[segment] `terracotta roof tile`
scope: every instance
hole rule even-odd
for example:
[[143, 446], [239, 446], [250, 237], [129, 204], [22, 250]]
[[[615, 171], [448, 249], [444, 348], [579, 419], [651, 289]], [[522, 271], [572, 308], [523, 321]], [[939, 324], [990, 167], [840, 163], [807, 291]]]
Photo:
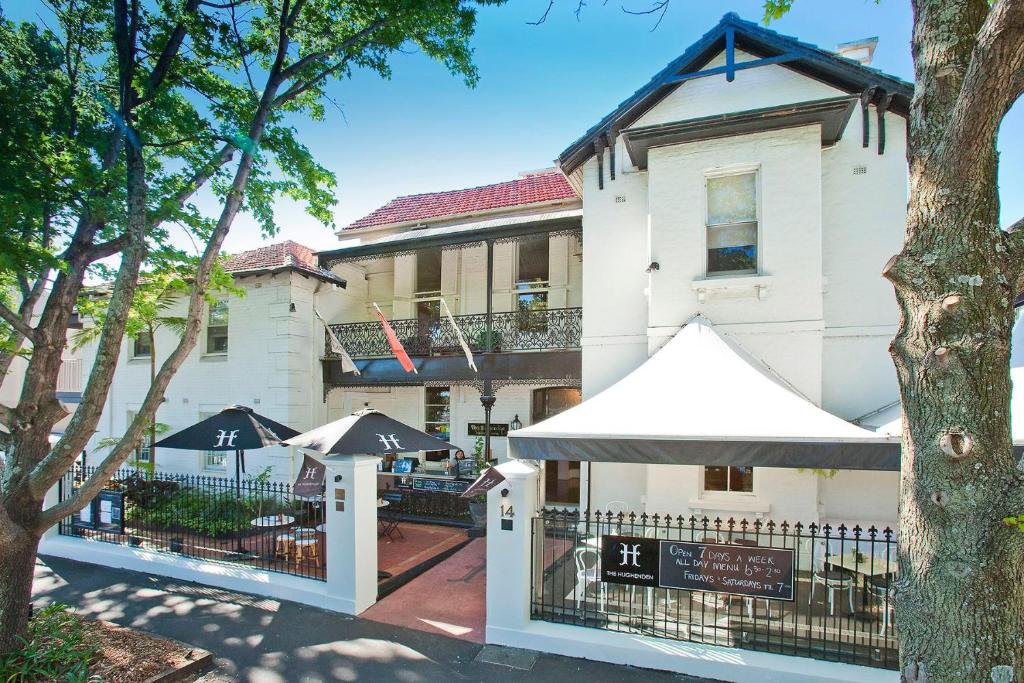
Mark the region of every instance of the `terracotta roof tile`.
[[345, 229], [351, 229], [416, 221], [459, 215], [473, 214], [489, 210], [574, 199], [578, 196], [560, 171], [552, 170], [524, 176], [515, 180], [472, 188], [450, 191], [403, 196], [392, 200], [380, 208], [348, 225]]
[[228, 256], [223, 263], [225, 270], [232, 273], [275, 270], [289, 268], [335, 282], [343, 281], [331, 272], [320, 267], [315, 253], [311, 248], [290, 240], [287, 240]]

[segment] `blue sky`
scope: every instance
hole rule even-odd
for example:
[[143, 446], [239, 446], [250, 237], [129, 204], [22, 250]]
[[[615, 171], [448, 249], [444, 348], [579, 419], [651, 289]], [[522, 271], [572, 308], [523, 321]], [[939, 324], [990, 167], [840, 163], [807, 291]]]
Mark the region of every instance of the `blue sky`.
[[[331, 88], [345, 115], [331, 108], [324, 123], [299, 123], [300, 137], [339, 178], [336, 224], [345, 225], [398, 195], [467, 187], [514, 178], [518, 172], [550, 166], [560, 151], [686, 48], [730, 10], [749, 20], [761, 20], [761, 0], [722, 2], [673, 0], [660, 26], [652, 32], [653, 17], [626, 15], [621, 7], [637, 10], [649, 7], [651, 0], [589, 0], [578, 22], [573, 13], [577, 0], [557, 0], [545, 24], [528, 25], [542, 14], [548, 0], [512, 0], [507, 6], [481, 9], [474, 45], [481, 81], [473, 90], [422, 54], [403, 54], [394, 58], [394, 76], [389, 82], [364, 73]], [[792, 12], [770, 28], [831, 50], [839, 43], [870, 36], [880, 37], [873, 66], [912, 82], [910, 2], [903, 0], [797, 0]], [[1000, 137], [1003, 223], [1009, 223], [1024, 215], [1024, 197], [1013, 191], [1024, 183], [1024, 106], [1018, 105], [1005, 119]], [[282, 235], [316, 248], [329, 248], [338, 242], [332, 232], [304, 214], [300, 206], [283, 202], [276, 207]], [[230, 252], [257, 246], [262, 240], [254, 224], [244, 216], [238, 219], [225, 245]]]

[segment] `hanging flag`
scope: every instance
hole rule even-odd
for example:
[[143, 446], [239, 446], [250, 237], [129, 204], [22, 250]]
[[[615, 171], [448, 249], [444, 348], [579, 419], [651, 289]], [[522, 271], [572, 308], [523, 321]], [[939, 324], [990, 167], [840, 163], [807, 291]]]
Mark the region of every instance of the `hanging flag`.
[[418, 373], [410, 358], [398, 338], [395, 332], [376, 303], [374, 302], [374, 307], [382, 324], [386, 336], [391, 349], [405, 371], [408, 372]]
[[343, 373], [353, 372], [357, 376], [361, 374], [354, 362], [326, 321], [318, 311], [314, 308], [314, 313], [323, 324], [327, 332], [329, 346], [328, 351], [340, 356]]
[[476, 372], [478, 372], [474, 362], [472, 352], [463, 335], [460, 329], [457, 325], [445, 300], [441, 297], [440, 301], [441, 307], [444, 313], [452, 327], [462, 349], [467, 359], [469, 366]]

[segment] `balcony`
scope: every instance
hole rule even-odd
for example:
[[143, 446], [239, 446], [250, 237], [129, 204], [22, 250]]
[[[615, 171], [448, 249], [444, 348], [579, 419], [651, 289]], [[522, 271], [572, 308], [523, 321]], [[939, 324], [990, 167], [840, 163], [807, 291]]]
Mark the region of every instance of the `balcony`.
[[[580, 347], [582, 308], [566, 308], [528, 311], [499, 312], [492, 314], [493, 343], [491, 350], [497, 352], [509, 352], [576, 349]], [[389, 321], [410, 357], [462, 355], [458, 339], [447, 318], [426, 320], [406, 319]], [[332, 325], [331, 329], [351, 357], [363, 359], [390, 357], [392, 353], [379, 321]], [[455, 320], [473, 353], [483, 353], [487, 339], [487, 314], [455, 315]], [[326, 358], [337, 358], [334, 354], [328, 353]]]

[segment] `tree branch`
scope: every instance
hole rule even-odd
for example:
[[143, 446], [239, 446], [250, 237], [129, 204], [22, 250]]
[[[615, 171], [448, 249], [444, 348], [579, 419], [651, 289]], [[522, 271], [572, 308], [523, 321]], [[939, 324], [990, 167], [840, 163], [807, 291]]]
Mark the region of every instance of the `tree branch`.
[[[187, 32], [185, 21], [179, 21], [172, 30], [164, 47], [147, 79], [145, 90], [137, 101], [139, 105], [146, 103], [154, 97], [165, 79], [175, 58], [178, 54]], [[195, 14], [200, 0], [188, 0], [182, 11], [187, 15]]]
[[345, 53], [366, 37], [385, 25], [388, 20], [380, 18], [359, 31], [344, 42], [334, 50], [314, 52], [300, 59], [286, 68], [281, 72], [282, 80], [289, 80], [294, 78], [302, 69], [311, 64], [319, 62], [341, 53]]
[[1024, 292], [1024, 218], [1022, 218], [1007, 229], [1005, 236], [1006, 247], [1009, 263], [1017, 267], [1011, 282], [1015, 298], [1020, 297]]
[[128, 236], [125, 234], [108, 241], [90, 246], [86, 251], [85, 257], [89, 263], [111, 256], [123, 250], [128, 243]]
[[13, 311], [4, 304], [0, 303], [0, 318], [3, 318], [19, 334], [26, 339], [34, 343], [36, 339], [35, 330], [19, 315]]

